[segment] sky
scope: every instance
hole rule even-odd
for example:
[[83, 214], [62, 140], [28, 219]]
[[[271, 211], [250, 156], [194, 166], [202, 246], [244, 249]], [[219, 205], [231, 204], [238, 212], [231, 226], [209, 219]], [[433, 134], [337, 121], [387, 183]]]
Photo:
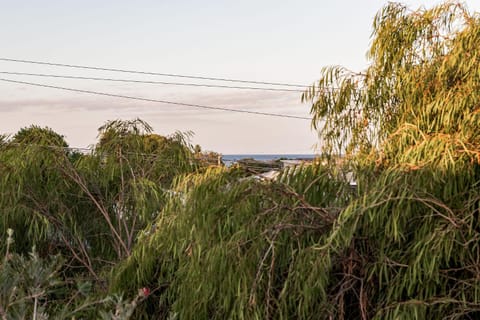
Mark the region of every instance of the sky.
[[[365, 54], [370, 43], [373, 17], [387, 2], [379, 0], [322, 1], [318, 0], [248, 0], [238, 1], [222, 0], [130, 1], [122, 0], [44, 1], [0, 0], [0, 44], [0, 58], [40, 61], [152, 72], [310, 85], [319, 78], [322, 66], [341, 65], [355, 71], [362, 71], [367, 65]], [[227, 112], [63, 91], [0, 81], [0, 133], [13, 134], [21, 128], [31, 125], [48, 126], [64, 136], [71, 147], [86, 147], [97, 142], [97, 128], [109, 120], [141, 118], [149, 123], [157, 134], [168, 135], [178, 131], [195, 133], [191, 143], [202, 145], [202, 150], [210, 150], [226, 154], [281, 153], [309, 154], [314, 152], [319, 139], [307, 120]], [[300, 102], [301, 92], [279, 92], [217, 88], [205, 88], [152, 84], [141, 84], [50, 78], [0, 74], [0, 78], [152, 99], [297, 116], [309, 117], [310, 104]], [[65, 68], [0, 61], [0, 72], [19, 72], [171, 82], [205, 83], [223, 85], [238, 85], [242, 84]], [[402, 1], [414, 9], [420, 6], [430, 7], [440, 1], [412, 1]], [[480, 0], [464, 1], [472, 11], [480, 11]]]

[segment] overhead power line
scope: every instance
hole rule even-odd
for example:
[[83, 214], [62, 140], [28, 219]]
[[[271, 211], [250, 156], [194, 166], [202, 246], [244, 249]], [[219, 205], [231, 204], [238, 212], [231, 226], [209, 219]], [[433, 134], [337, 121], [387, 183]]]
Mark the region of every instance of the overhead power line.
[[205, 109], [223, 111], [241, 113], [259, 115], [276, 117], [297, 119], [306, 120], [313, 120], [310, 118], [304, 117], [291, 115], [272, 113], [239, 109], [228, 108], [222, 107], [217, 107], [204, 105], [170, 101], [164, 100], [146, 98], [131, 96], [108, 93], [88, 90], [79, 89], [57, 86], [15, 80], [0, 78], [0, 81], [39, 87], [55, 89], [73, 92], [89, 94], [101, 96], [113, 97], [133, 100], [140, 101], [159, 103], [181, 106], [191, 107]]
[[56, 63], [40, 61], [26, 60], [19, 59], [1, 58], [0, 56], [0, 61], [5, 61], [10, 62], [32, 64], [52, 66], [91, 70], [104, 71], [117, 72], [135, 74], [149, 75], [171, 77], [185, 78], [202, 80], [217, 81], [233, 82], [238, 83], [245, 83], [267, 85], [290, 87], [294, 87], [299, 88], [306, 89], [309, 87], [308, 85], [285, 83], [249, 80], [226, 78], [210, 77], [204, 76], [186, 75], [170, 73], [149, 72], [143, 71], [121, 69], [89, 66], [69, 64]]
[[[4, 144], [7, 146], [11, 145], [19, 147], [31, 147], [47, 149], [54, 150], [59, 150], [68, 152], [72, 152], [91, 153], [97, 152], [103, 155], [114, 155], [114, 152], [107, 152], [103, 150], [99, 150], [95, 147], [69, 147], [54, 145], [49, 145], [29, 143], [21, 143], [9, 141]], [[159, 157], [163, 155], [157, 153], [149, 153], [126, 151], [122, 151], [122, 154], [129, 155], [135, 155], [147, 157]], [[166, 162], [173, 163], [178, 163], [177, 158], [171, 157], [173, 158], [163, 158], [162, 161], [166, 160]]]
[[189, 83], [171, 82], [155, 81], [151, 81], [128, 79], [107, 78], [93, 77], [76, 76], [66, 75], [46, 74], [42, 73], [34, 73], [14, 72], [0, 71], [0, 74], [12, 75], [31, 76], [39, 77], [56, 78], [68, 79], [83, 80], [105, 81], [131, 83], [150, 84], [172, 85], [177, 86], [187, 86], [200, 87], [217, 88], [234, 89], [257, 90], [265, 91], [288, 92], [304, 92], [304, 90], [294, 89], [271, 88], [267, 88], [246, 86], [235, 86], [207, 84]]
[[[67, 152], [82, 152], [83, 154], [87, 153], [93, 154], [95, 151], [102, 155], [116, 155], [112, 152], [107, 152], [103, 150], [99, 150], [94, 147], [68, 147], [56, 145], [49, 145], [29, 143], [21, 143], [9, 141], [2, 146], [31, 147], [45, 149], [66, 151]], [[253, 164], [243, 163], [238, 162], [244, 158], [234, 159], [223, 159], [223, 154], [218, 154], [222, 157], [222, 161], [226, 163], [231, 162], [230, 166], [237, 164], [247, 169], [272, 170], [278, 170], [288, 169], [288, 167], [268, 166], [268, 162], [272, 160], [255, 160], [259, 162]], [[127, 155], [136, 155], [146, 157], [162, 157], [161, 162], [169, 164], [178, 164], [178, 158], [164, 158], [162, 154], [156, 153], [149, 153], [126, 151], [122, 151], [122, 154]], [[202, 160], [201, 158], [199, 159], [192, 155], [193, 156], [192, 160]], [[267, 165], [261, 165], [261, 163], [265, 163]], [[313, 161], [315, 159], [309, 159]]]

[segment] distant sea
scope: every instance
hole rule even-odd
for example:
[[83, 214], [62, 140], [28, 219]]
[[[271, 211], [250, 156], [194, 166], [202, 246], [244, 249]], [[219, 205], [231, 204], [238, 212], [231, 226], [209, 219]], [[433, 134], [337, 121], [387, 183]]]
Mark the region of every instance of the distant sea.
[[312, 154], [225, 154], [221, 156], [223, 161], [227, 165], [242, 159], [251, 158], [255, 160], [262, 161], [269, 161], [281, 159], [287, 159], [291, 160], [300, 159], [314, 159], [316, 155]]

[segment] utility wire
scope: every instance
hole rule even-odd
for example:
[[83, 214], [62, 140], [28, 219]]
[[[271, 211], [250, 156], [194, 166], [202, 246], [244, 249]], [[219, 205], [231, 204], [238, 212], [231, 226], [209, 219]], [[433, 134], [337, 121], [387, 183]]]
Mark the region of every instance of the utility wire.
[[202, 76], [186, 75], [167, 73], [151, 72], [132, 70], [110, 68], [89, 66], [82, 65], [66, 64], [39, 61], [16, 59], [4, 58], [0, 57], [0, 61], [1, 61], [30, 64], [44, 65], [62, 67], [81, 69], [95, 70], [100, 71], [106, 71], [126, 73], [148, 75], [184, 78], [204, 80], [215, 81], [220, 81], [240, 83], [245, 83], [277, 86], [294, 87], [305, 89], [309, 88], [308, 85], [285, 83], [258, 81], [247, 80], [227, 78], [222, 78]]
[[[29, 143], [22, 143], [16, 142], [8, 141], [2, 145], [3, 147], [7, 146], [26, 147], [31, 147], [47, 149], [52, 150], [59, 150], [69, 152], [79, 152], [85, 155], [97, 153], [103, 155], [114, 155], [115, 153], [111, 151], [105, 151], [92, 146], [93, 147], [69, 147], [54, 145], [48, 145]], [[123, 150], [121, 154], [128, 155], [135, 155], [145, 157], [159, 157], [162, 155], [159, 153], [147, 153], [127, 151]], [[163, 158], [162, 161], [169, 163], [178, 163], [177, 158], [174, 157], [170, 158]]]
[[[67, 152], [78, 152], [84, 155], [93, 155], [95, 151], [97, 154], [106, 155], [114, 155], [114, 152], [108, 151], [100, 150], [94, 147], [68, 147], [53, 145], [46, 145], [27, 143], [6, 142], [3, 146], [30, 147], [41, 148], [51, 150], [59, 150]], [[122, 154], [127, 155], [134, 155], [144, 157], [161, 157], [161, 154], [157, 153], [147, 153], [127, 151], [122, 151]], [[177, 158], [171, 157], [173, 158], [162, 158], [162, 162], [171, 164], [174, 163], [178, 163]]]
[[267, 88], [246, 86], [234, 86], [207, 84], [190, 83], [172, 82], [155, 81], [151, 81], [128, 79], [107, 78], [91, 77], [76, 76], [64, 75], [48, 74], [40, 73], [32, 73], [14, 72], [0, 71], [0, 74], [12, 75], [31, 76], [39, 77], [58, 78], [66, 79], [85, 80], [106, 81], [119, 82], [130, 83], [153, 84], [171, 85], [180, 86], [206, 87], [211, 88], [241, 89], [252, 90], [270, 91], [283, 92], [304, 92], [304, 90], [294, 89], [271, 88]]
[[69, 147], [54, 145], [48, 145], [29, 143], [24, 143], [8, 141], [3, 144], [3, 146], [8, 145], [18, 146], [22, 146], [37, 147], [42, 148], [62, 150], [69, 151], [92, 151], [95, 149], [92, 147]]
[[70, 88], [29, 82], [0, 78], [0, 82], [1, 81], [26, 85], [47, 88], [62, 90], [66, 91], [82, 93], [103, 96], [120, 98], [133, 100], [167, 104], [181, 106], [223, 111], [241, 113], [259, 115], [286, 118], [298, 119], [311, 121], [313, 119], [310, 118], [298, 116], [281, 114], [246, 110], [220, 107], [216, 107], [204, 105], [186, 103], [180, 102], [176, 102], [164, 100], [152, 99], [139, 97], [114, 94], [102, 92]]
[[[106, 152], [98, 149], [94, 147], [67, 147], [55, 145], [47, 145], [28, 143], [21, 143], [9, 141], [0, 146], [1, 147], [15, 146], [18, 147], [32, 147], [45, 149], [78, 152], [83, 152], [84, 155], [92, 154], [96, 151], [103, 155], [113, 155], [113, 152]], [[251, 164], [241, 163], [242, 158], [236, 159], [223, 159], [223, 156], [220, 154], [224, 163], [224, 166], [228, 168], [236, 165], [242, 168], [248, 169], [269, 170], [273, 170], [280, 171], [284, 169], [291, 168], [289, 167], [283, 167], [274, 166], [276, 167], [262, 166], [260, 163], [268, 164], [269, 160], [261, 161], [263, 160], [256, 160], [260, 164]], [[159, 157], [162, 155], [158, 153], [146, 153], [127, 151], [122, 151], [123, 154], [128, 155], [136, 155], [146, 157]], [[163, 158], [162, 161], [163, 163], [174, 164], [178, 163], [177, 158]], [[201, 158], [199, 159], [194, 157], [190, 160], [206, 160]], [[225, 165], [230, 162], [229, 166]], [[308, 159], [312, 161], [315, 159]]]

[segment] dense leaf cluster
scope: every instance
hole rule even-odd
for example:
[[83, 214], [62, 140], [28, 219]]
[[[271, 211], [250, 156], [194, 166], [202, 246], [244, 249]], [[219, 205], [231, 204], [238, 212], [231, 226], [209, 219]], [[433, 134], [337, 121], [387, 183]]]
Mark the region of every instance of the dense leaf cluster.
[[[0, 233], [5, 235], [10, 228], [16, 232], [15, 242], [9, 247], [9, 242], [0, 241], [0, 248], [6, 255], [8, 250], [20, 255], [18, 259], [7, 259], [3, 267], [8, 271], [9, 266], [36, 247], [36, 253], [32, 261], [39, 261], [37, 272], [41, 275], [42, 259], [61, 254], [63, 263], [59, 277], [63, 282], [84, 279], [93, 284], [92, 295], [105, 296], [107, 287], [106, 276], [113, 265], [129, 256], [140, 231], [156, 218], [169, 195], [170, 186], [175, 177], [198, 169], [197, 161], [193, 157], [192, 149], [188, 142], [188, 136], [178, 133], [168, 137], [153, 134], [150, 127], [141, 120], [125, 121], [108, 121], [99, 131], [99, 143], [86, 153], [69, 148], [63, 137], [49, 129], [35, 126], [24, 128], [11, 138], [4, 137], [0, 146]], [[50, 303], [49, 307], [55, 304], [61, 309], [63, 299]], [[20, 285], [27, 285], [23, 280]], [[18, 274], [23, 273], [16, 268]]]
[[[264, 181], [244, 168], [248, 162], [230, 168], [206, 166], [215, 162], [216, 153], [203, 157], [199, 146], [192, 149], [185, 134], [164, 137], [153, 134], [147, 124], [139, 120], [109, 122], [100, 129], [99, 142], [89, 154], [70, 151], [62, 137], [48, 129], [34, 127], [22, 129], [14, 138], [0, 137], [0, 232], [16, 229], [15, 245], [7, 241], [1, 245], [6, 257], [2, 266], [7, 277], [0, 277], [0, 314], [8, 304], [9, 279], [17, 280], [20, 273], [30, 274], [30, 264], [51, 271], [50, 259], [37, 264], [38, 258], [61, 254], [65, 262], [53, 274], [52, 279], [86, 279], [93, 284], [92, 295], [119, 294], [131, 300], [98, 300], [111, 309], [97, 315], [107, 318], [166, 319], [478, 319], [480, 313], [480, 16], [469, 13], [463, 4], [448, 2], [427, 10], [409, 11], [404, 5], [389, 3], [375, 16], [369, 68], [359, 74], [340, 67], [324, 68], [321, 79], [302, 96], [312, 103], [313, 127], [319, 130], [327, 157], [320, 163], [286, 169], [274, 180]], [[35, 305], [50, 314], [55, 314], [46, 298], [32, 300], [30, 277], [19, 282], [25, 292], [27, 315], [35, 314]], [[25, 254], [36, 244], [38, 255], [10, 257], [10, 250]], [[47, 281], [40, 287], [56, 286]], [[85, 303], [72, 298], [76, 306]]]
[[[324, 69], [322, 78], [304, 94], [303, 99], [312, 101], [313, 127], [319, 129], [329, 160], [338, 160], [338, 154], [345, 155], [339, 171], [339, 161], [329, 167], [316, 166], [296, 169], [286, 173], [277, 181], [267, 183], [235, 176], [232, 172], [212, 171], [188, 180], [189, 188], [183, 190], [184, 180], [177, 187], [182, 196], [169, 201], [159, 217], [135, 248], [131, 257], [118, 267], [112, 283], [114, 290], [124, 290], [146, 284], [157, 287], [155, 304], [144, 310], [143, 316], [154, 309], [161, 319], [175, 316], [184, 319], [473, 319], [480, 317], [479, 225], [480, 181], [480, 112], [480, 18], [460, 4], [449, 2], [428, 10], [410, 11], [403, 5], [390, 3], [377, 14], [369, 57], [371, 62], [367, 70], [358, 74], [337, 66]], [[358, 186], [353, 194], [348, 185], [352, 176]]]

